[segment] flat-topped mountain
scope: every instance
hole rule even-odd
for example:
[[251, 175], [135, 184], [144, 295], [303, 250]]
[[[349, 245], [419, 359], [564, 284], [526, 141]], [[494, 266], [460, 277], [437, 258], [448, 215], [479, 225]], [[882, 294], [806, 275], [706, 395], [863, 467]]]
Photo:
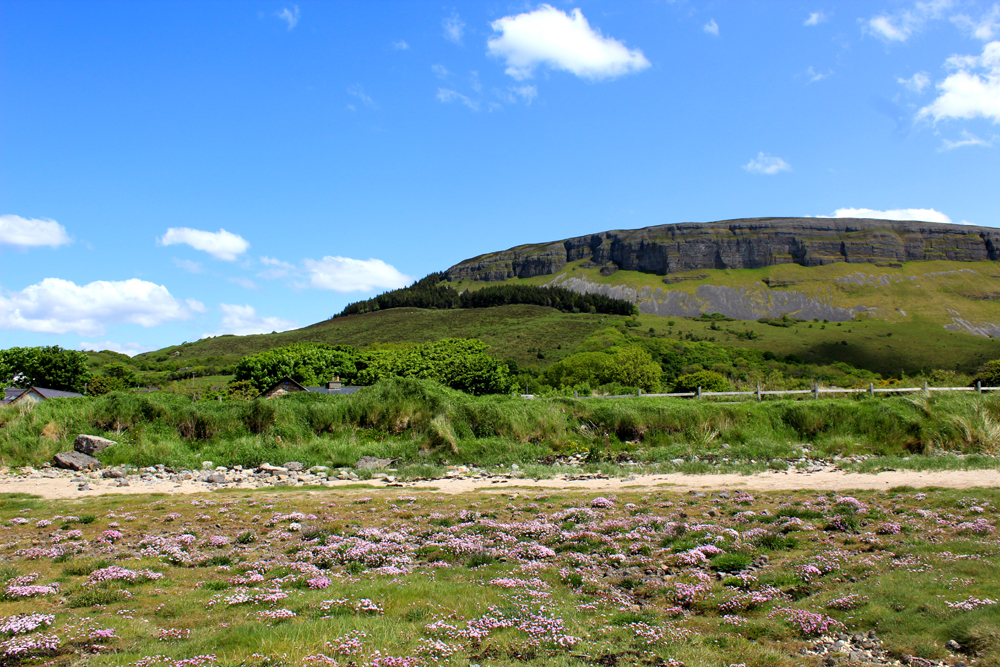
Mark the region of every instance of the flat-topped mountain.
[[839, 218], [754, 218], [705, 223], [682, 223], [654, 226], [633, 230], [615, 230], [546, 243], [524, 245], [468, 259], [446, 270], [448, 280], [500, 281], [559, 273], [569, 262], [584, 260], [583, 267], [600, 267], [603, 276], [622, 269], [664, 275], [702, 269], [753, 269], [785, 264], [820, 266], [839, 262], [890, 265], [904, 262], [943, 260], [969, 262], [1000, 260], [1000, 229], [940, 223]]

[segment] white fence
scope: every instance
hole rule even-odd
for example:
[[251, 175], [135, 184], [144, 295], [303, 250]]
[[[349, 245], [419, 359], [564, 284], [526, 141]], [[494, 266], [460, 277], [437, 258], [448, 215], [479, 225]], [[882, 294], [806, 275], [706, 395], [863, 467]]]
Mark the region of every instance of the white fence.
[[[834, 394], [867, 394], [871, 396], [878, 394], [896, 394], [920, 392], [977, 392], [1000, 391], [1000, 387], [983, 387], [978, 381], [974, 387], [929, 387], [926, 382], [923, 387], [906, 387], [876, 388], [872, 382], [868, 388], [844, 388], [815, 386], [811, 389], [797, 390], [761, 390], [759, 386], [756, 391], [709, 392], [698, 388], [696, 392], [668, 393], [643, 393], [640, 389], [637, 394], [594, 396], [579, 396], [575, 390], [573, 397], [583, 399], [632, 398], [643, 396], [651, 397], [694, 398], [698, 399], [712, 397], [753, 397], [760, 401], [765, 396], [811, 395], [815, 399], [819, 399], [821, 395]], [[537, 397], [532, 394], [521, 394], [523, 399], [533, 399]]]

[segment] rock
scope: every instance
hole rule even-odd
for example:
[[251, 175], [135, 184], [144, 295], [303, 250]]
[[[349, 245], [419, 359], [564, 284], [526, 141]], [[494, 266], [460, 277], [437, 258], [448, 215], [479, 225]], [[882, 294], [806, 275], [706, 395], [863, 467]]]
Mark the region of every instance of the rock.
[[90, 491], [91, 489], [92, 488], [88, 484], [85, 483], [80, 485], [79, 484], [78, 491]]
[[96, 469], [100, 468], [102, 464], [98, 459], [83, 453], [75, 451], [56, 453], [53, 458], [53, 463], [60, 468], [77, 471]]
[[202, 469], [205, 470], [211, 470], [215, 468], [214, 462], [210, 461], [203, 461], [202, 464]]
[[116, 486], [121, 487], [126, 487], [130, 486], [130, 483], [125, 479], [119, 479], [116, 484]]
[[945, 645], [946, 649], [954, 653], [962, 650], [962, 646], [958, 642], [954, 640], [948, 640]]
[[378, 469], [385, 468], [392, 464], [395, 459], [385, 458], [380, 458], [369, 456], [362, 456], [356, 463], [354, 467], [357, 469]]
[[115, 467], [110, 469], [106, 470], [101, 473], [101, 477], [107, 479], [120, 479], [125, 477], [125, 472], [121, 468]]
[[74, 450], [87, 455], [92, 456], [103, 451], [109, 447], [117, 444], [117, 442], [98, 436], [79, 434], [74, 442]]
[[224, 474], [218, 473], [214, 473], [209, 475], [204, 480], [213, 484], [220, 484], [228, 482]]
[[304, 470], [306, 468], [302, 463], [295, 461], [285, 463], [283, 467], [288, 471], [297, 472]]
[[671, 463], [675, 465], [681, 465], [686, 461], [682, 458], [676, 458], [671, 460]]
[[312, 467], [308, 469], [309, 472], [314, 474], [321, 473], [326, 473], [330, 470], [327, 466], [323, 466], [317, 465]]

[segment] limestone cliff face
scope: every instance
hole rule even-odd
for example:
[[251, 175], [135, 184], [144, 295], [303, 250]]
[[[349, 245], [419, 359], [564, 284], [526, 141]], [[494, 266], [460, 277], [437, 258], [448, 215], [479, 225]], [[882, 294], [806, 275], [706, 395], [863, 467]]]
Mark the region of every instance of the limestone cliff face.
[[1000, 229], [924, 222], [908, 222], [864, 219], [790, 218], [756, 218], [707, 223], [684, 223], [656, 226], [635, 230], [616, 230], [549, 243], [526, 245], [469, 259], [447, 270], [448, 280], [464, 279], [494, 281], [554, 274], [570, 262], [582, 259], [607, 271], [626, 270], [649, 272], [662, 275], [700, 269], [724, 269], [757, 268], [789, 263], [816, 266], [837, 262], [862, 263], [892, 263], [923, 260], [979, 261], [1000, 260]]

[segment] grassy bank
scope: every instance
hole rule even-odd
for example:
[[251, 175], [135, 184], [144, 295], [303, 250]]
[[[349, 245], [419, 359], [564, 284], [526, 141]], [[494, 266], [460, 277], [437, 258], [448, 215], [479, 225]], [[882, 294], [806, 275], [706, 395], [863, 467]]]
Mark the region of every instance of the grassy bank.
[[771, 460], [802, 456], [804, 442], [812, 457], [868, 454], [899, 459], [916, 454], [941, 453], [994, 455], [1000, 440], [1000, 396], [939, 394], [868, 398], [731, 403], [655, 398], [580, 400], [565, 398], [526, 400], [509, 396], [474, 397], [420, 380], [393, 380], [366, 388], [351, 396], [298, 394], [271, 401], [235, 402], [193, 402], [182, 395], [115, 393], [96, 398], [57, 399], [26, 409], [7, 407], [0, 410], [0, 465], [41, 465], [57, 452], [70, 449], [77, 433], [93, 433], [114, 439], [123, 444], [100, 455], [106, 464], [197, 466], [207, 458], [221, 465], [253, 466], [295, 460], [308, 464], [351, 466], [363, 455], [397, 458], [404, 464], [432, 465], [470, 463], [482, 466], [530, 464], [549, 456], [587, 452], [590, 464], [628, 460], [652, 465], [682, 459], [692, 464], [765, 465]]

